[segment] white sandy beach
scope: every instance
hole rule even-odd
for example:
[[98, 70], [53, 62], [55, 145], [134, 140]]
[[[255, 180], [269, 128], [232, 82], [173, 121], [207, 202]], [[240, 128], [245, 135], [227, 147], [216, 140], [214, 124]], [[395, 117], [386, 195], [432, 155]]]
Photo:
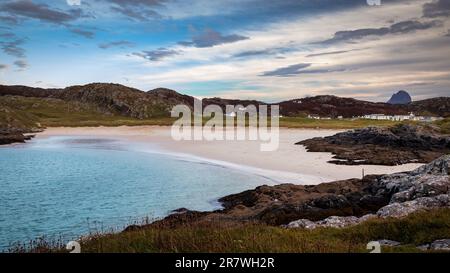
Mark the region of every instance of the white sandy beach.
[[295, 129], [280, 128], [280, 144], [278, 150], [271, 152], [260, 152], [260, 141], [176, 141], [171, 138], [170, 127], [148, 126], [131, 127], [123, 126], [117, 127], [50, 128], [37, 135], [36, 139], [58, 136], [77, 136], [97, 138], [109, 138], [124, 142], [128, 146], [143, 152], [163, 153], [172, 155], [180, 158], [198, 161], [203, 161], [258, 174], [270, 178], [276, 183], [318, 184], [319, 183], [351, 178], [361, 178], [363, 169], [366, 174], [385, 174], [413, 170], [422, 164], [408, 164], [397, 166], [378, 166], [370, 165], [352, 166], [338, 165], [327, 163], [333, 156], [328, 153], [308, 153], [303, 146], [293, 144], [299, 141], [310, 138], [332, 135], [341, 131], [337, 130]]

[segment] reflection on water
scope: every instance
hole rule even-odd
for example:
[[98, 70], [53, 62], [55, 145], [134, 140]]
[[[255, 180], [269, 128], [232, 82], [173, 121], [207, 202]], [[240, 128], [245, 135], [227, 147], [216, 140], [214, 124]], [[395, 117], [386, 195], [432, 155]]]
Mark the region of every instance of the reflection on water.
[[122, 228], [132, 221], [146, 217], [155, 218], [165, 216], [172, 210], [182, 207], [197, 210], [211, 210], [220, 207], [216, 200], [225, 195], [238, 192], [271, 182], [264, 178], [213, 165], [198, 162], [181, 160], [161, 154], [139, 152], [139, 146], [121, 141], [107, 138], [69, 137], [64, 136], [45, 139], [37, 139], [29, 144], [0, 148], [0, 199], [2, 207], [0, 211], [0, 249], [7, 247], [10, 242], [24, 241], [45, 235], [51, 238], [62, 237], [69, 240], [94, 230], [108, 230], [112, 228]]

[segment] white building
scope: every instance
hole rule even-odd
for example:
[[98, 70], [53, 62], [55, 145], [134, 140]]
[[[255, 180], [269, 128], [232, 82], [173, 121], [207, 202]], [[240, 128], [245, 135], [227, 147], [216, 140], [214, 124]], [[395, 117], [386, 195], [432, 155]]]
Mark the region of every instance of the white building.
[[415, 116], [412, 112], [408, 115], [394, 115], [374, 114], [366, 115], [360, 118], [366, 119], [379, 120], [402, 121], [408, 120], [417, 121], [434, 121], [444, 119], [440, 117], [419, 116]]

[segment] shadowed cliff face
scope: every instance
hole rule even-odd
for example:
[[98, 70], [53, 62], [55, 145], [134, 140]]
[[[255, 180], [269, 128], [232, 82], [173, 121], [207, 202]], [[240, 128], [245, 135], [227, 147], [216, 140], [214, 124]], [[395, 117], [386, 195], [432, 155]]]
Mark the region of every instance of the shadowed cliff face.
[[349, 165], [374, 164], [377, 165], [394, 165], [410, 163], [427, 163], [447, 153], [450, 153], [450, 136], [441, 134], [439, 129], [429, 125], [409, 125], [402, 124], [387, 128], [371, 127], [361, 129], [353, 130], [337, 134], [329, 137], [308, 139], [295, 144], [307, 146], [306, 147], [309, 152], [330, 152], [334, 154], [335, 160], [330, 161], [330, 163]]

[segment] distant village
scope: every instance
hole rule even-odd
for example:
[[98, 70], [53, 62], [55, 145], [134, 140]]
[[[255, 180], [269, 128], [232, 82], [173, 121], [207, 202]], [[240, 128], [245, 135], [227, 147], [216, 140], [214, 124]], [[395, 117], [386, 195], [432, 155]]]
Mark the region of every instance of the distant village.
[[[395, 115], [375, 114], [371, 114], [362, 116], [354, 117], [352, 118], [357, 119], [367, 119], [376, 120], [397, 121], [404, 121], [408, 120], [412, 121], [431, 122], [444, 119], [442, 117], [426, 116], [417, 116], [413, 113], [408, 114], [410, 115]], [[317, 115], [308, 115], [308, 118], [313, 119], [333, 119], [330, 117], [321, 117]], [[339, 119], [343, 119], [342, 115], [337, 117]]]

